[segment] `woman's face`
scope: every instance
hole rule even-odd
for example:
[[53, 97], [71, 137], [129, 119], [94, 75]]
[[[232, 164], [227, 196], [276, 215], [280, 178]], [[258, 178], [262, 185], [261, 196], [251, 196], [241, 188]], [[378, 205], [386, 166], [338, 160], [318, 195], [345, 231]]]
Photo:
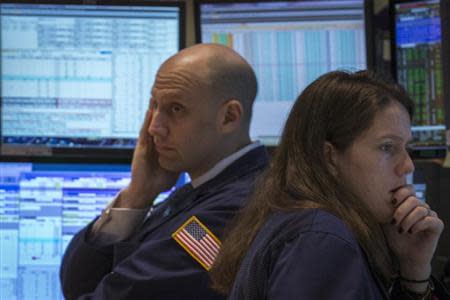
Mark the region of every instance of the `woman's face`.
[[360, 200], [364, 201], [379, 223], [389, 223], [392, 219], [394, 208], [392, 202], [394, 192], [400, 187], [406, 185], [406, 175], [414, 171], [414, 165], [407, 151], [408, 144], [411, 139], [410, 121], [408, 111], [400, 104], [394, 101], [376, 114], [372, 126], [357, 137], [354, 141], [344, 152], [336, 151], [336, 161], [337, 175], [343, 182]]

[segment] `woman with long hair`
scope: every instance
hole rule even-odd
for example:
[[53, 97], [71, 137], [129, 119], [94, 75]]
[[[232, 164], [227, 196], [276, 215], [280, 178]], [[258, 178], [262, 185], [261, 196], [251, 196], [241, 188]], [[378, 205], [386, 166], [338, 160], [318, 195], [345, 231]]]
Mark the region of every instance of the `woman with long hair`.
[[411, 140], [410, 122], [413, 110], [413, 102], [401, 87], [390, 83], [366, 71], [351, 73], [337, 71], [323, 75], [306, 88], [296, 101], [286, 123], [281, 140], [269, 168], [257, 184], [248, 205], [237, 218], [224, 243], [211, 273], [214, 287], [234, 299], [429, 299], [439, 293], [431, 280], [431, 261], [444, 224], [433, 211], [416, 197], [412, 186], [407, 185], [406, 178], [415, 169], [408, 152], [408, 145]]

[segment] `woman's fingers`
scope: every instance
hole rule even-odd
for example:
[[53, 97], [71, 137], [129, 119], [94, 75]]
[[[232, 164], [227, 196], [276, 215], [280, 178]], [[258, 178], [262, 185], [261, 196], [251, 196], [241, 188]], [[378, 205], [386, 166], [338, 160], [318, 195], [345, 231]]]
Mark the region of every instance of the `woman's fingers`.
[[406, 214], [402, 214], [404, 213], [398, 214], [402, 217], [398, 217], [399, 223], [398, 225], [400, 233], [405, 232], [410, 232], [411, 227], [412, 227], [417, 223], [421, 221], [426, 218], [429, 214], [429, 208], [420, 205], [414, 207], [408, 212]]
[[[402, 223], [404, 219], [418, 207], [422, 207], [424, 206], [422, 202], [416, 197], [413, 195], [411, 195], [404, 199], [396, 206], [394, 211], [393, 218], [394, 219], [393, 223], [398, 225]], [[425, 207], [425, 211], [427, 214], [427, 210]]]
[[408, 232], [412, 234], [427, 231], [431, 233], [436, 233], [440, 234], [442, 231], [444, 227], [443, 221], [439, 219], [435, 211], [430, 210], [430, 213], [424, 218], [418, 222], [414, 223], [410, 228]]
[[405, 200], [411, 196], [415, 196], [415, 192], [414, 187], [413, 185], [406, 185], [399, 188], [394, 192], [393, 197], [393, 203], [396, 207], [400, 205]]

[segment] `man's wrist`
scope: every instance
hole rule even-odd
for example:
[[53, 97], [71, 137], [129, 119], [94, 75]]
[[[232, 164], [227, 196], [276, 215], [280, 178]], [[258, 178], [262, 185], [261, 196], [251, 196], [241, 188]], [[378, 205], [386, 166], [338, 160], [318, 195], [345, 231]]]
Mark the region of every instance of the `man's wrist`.
[[152, 204], [157, 195], [150, 195], [143, 193], [138, 193], [132, 191], [127, 187], [120, 192], [115, 202], [113, 207], [116, 208], [142, 209], [148, 209]]

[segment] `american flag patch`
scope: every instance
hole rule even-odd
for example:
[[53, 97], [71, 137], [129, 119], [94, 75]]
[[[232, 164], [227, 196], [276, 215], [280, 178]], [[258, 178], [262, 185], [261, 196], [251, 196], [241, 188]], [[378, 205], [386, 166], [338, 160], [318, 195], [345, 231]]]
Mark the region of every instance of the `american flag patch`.
[[171, 235], [195, 260], [196, 260], [207, 270], [209, 271], [219, 251], [221, 243], [219, 239], [204, 225], [199, 221], [197, 217], [193, 216]]

